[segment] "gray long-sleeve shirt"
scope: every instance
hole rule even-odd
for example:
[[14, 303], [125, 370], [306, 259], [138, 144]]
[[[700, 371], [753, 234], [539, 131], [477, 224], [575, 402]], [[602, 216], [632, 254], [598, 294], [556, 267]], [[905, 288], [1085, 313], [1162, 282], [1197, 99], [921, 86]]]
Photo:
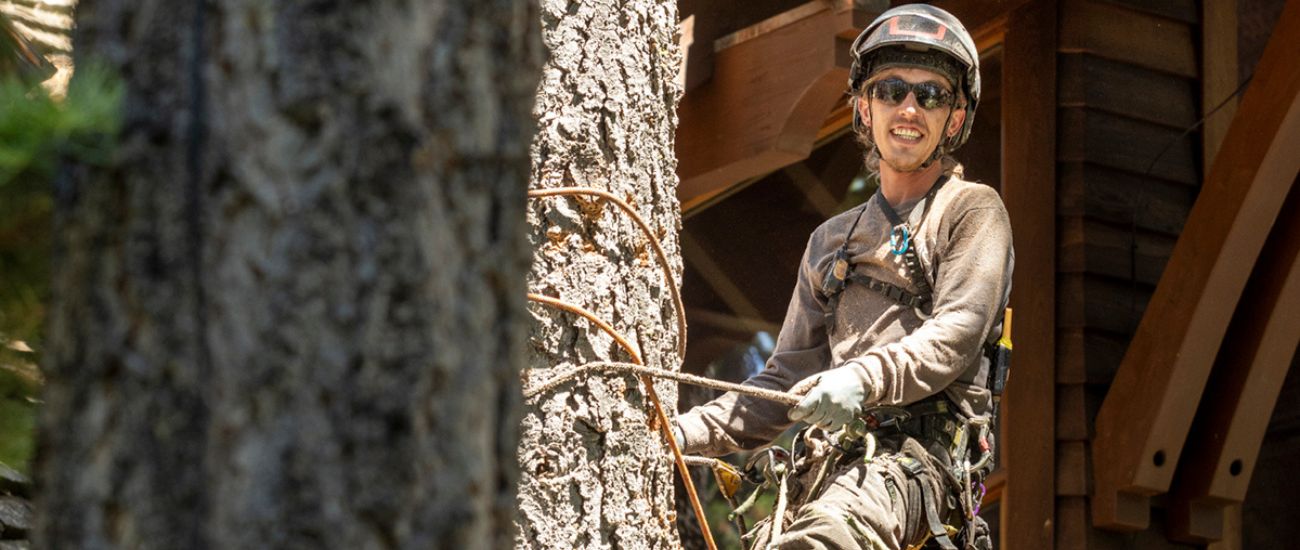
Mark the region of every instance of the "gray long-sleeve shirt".
[[[821, 291], [822, 278], [862, 207], [851, 209], [825, 222], [812, 233], [801, 263], [797, 282], [774, 352], [763, 371], [745, 382], [749, 385], [785, 391], [804, 378], [831, 368], [847, 365], [862, 378], [868, 388], [866, 404], [908, 405], [941, 391], [968, 416], [987, 416], [992, 402], [985, 384], [989, 368], [980, 348], [995, 326], [999, 325], [1010, 289], [1014, 259], [1009, 219], [999, 196], [991, 187], [961, 180], [959, 167], [936, 194], [913, 239], [933, 291], [933, 306], [929, 316], [858, 284], [850, 283], [841, 294], [834, 321], [837, 326], [828, 331], [823, 308], [828, 301]], [[790, 426], [789, 406], [729, 392], [678, 417], [686, 452], [714, 456], [765, 445]], [[867, 209], [849, 239], [848, 254], [856, 272], [917, 292], [903, 258], [889, 251], [890, 223], [876, 203], [884, 198], [877, 193], [862, 206]], [[896, 209], [904, 219], [919, 220], [909, 204]]]

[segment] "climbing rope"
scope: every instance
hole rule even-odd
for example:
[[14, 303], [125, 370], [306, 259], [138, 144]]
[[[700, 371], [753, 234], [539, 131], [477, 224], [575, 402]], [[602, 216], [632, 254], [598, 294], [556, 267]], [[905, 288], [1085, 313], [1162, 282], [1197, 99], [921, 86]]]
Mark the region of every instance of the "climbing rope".
[[673, 301], [678, 327], [678, 340], [677, 351], [680, 359], [684, 359], [686, 352], [687, 329], [684, 306], [679, 290], [674, 283], [671, 267], [661, 244], [649, 226], [632, 207], [619, 197], [603, 190], [584, 187], [563, 187], [559, 188], [528, 190], [529, 198], [539, 198], [555, 196], [574, 196], [585, 195], [598, 197], [612, 202], [629, 215], [646, 236], [653, 250], [664, 275], [664, 285], [669, 291]]
[[775, 545], [779, 540], [782, 534], [782, 529], [788, 501], [788, 481], [792, 473], [788, 469], [780, 473], [776, 505], [771, 518], [771, 530], [769, 540], [768, 548], [775, 548]]
[[565, 382], [583, 373], [606, 371], [631, 373], [651, 376], [717, 390], [733, 392], [793, 406], [798, 404], [802, 397], [793, 393], [783, 392], [739, 384], [673, 371], [666, 371], [632, 363], [599, 361], [573, 367], [549, 376], [545, 382], [532, 384], [525, 380], [524, 398], [529, 398], [539, 394], [550, 392]]
[[[658, 239], [649, 226], [634, 209], [618, 196], [600, 189], [580, 187], [529, 190], [528, 197], [533, 198], [586, 195], [598, 197], [613, 203], [629, 215], [646, 236], [664, 273], [664, 286], [670, 290], [677, 319], [678, 335], [677, 350], [679, 358], [685, 360], [687, 332], [684, 307], [679, 291], [674, 283], [671, 267]], [[664, 412], [648, 372], [641, 372], [640, 376], [652, 403], [659, 428], [672, 453], [693, 509], [701, 527], [702, 535], [709, 549], [716, 550], [716, 546], [691, 476], [680, 450], [671, 431], [669, 420]], [[557, 299], [530, 293], [528, 299], [574, 313], [587, 318], [612, 337], [632, 357], [634, 366], [646, 368], [637, 350], [611, 326], [584, 309]]]
[[[659, 429], [670, 449], [686, 490], [694, 512], [699, 520], [703, 538], [710, 550], [717, 550], [705, 515], [687, 465], [671, 431], [669, 420], [664, 412], [650, 376], [642, 373], [641, 379], [652, 404]], [[578, 306], [555, 298], [529, 293], [527, 299], [579, 315], [591, 321], [608, 334], [631, 356], [634, 364], [645, 367], [637, 349], [633, 346], [619, 333], [609, 325], [590, 312]]]

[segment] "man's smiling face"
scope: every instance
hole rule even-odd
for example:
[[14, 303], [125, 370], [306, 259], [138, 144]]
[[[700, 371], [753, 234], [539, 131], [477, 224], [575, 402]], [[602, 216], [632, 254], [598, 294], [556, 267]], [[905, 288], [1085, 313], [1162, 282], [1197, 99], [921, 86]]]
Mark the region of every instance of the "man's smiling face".
[[[964, 109], [955, 107], [955, 100], [926, 109], [911, 90], [896, 105], [872, 95], [872, 86], [878, 82], [894, 79], [913, 85], [928, 83], [952, 95], [953, 89], [942, 75], [925, 69], [905, 67], [895, 67], [880, 70], [865, 84], [867, 92], [858, 103], [861, 118], [870, 126], [872, 137], [880, 152], [882, 162], [898, 172], [910, 172], [919, 170], [934, 150], [944, 139], [960, 130], [966, 114]], [[949, 124], [945, 131], [945, 120]]]

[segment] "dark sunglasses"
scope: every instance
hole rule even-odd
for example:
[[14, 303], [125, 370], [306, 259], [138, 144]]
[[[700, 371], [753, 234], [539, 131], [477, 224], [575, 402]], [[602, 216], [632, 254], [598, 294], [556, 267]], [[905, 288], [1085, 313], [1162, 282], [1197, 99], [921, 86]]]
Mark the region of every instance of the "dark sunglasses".
[[897, 78], [887, 78], [870, 84], [869, 91], [871, 97], [893, 107], [904, 101], [910, 91], [914, 94], [919, 105], [925, 109], [930, 110], [951, 105], [954, 100], [954, 94], [932, 81], [912, 84]]

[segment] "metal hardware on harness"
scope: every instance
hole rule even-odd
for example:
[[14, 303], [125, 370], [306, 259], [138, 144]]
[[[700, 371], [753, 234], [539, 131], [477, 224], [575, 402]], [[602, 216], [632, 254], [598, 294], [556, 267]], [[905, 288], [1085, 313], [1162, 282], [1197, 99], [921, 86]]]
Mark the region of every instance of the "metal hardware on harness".
[[911, 228], [905, 223], [899, 225], [895, 225], [891, 230], [889, 241], [891, 253], [895, 255], [901, 255], [910, 249], [911, 239]]
[[789, 451], [775, 445], [766, 448], [752, 455], [747, 461], [743, 469], [743, 474], [746, 480], [756, 484], [775, 482], [779, 470], [784, 471], [790, 466], [791, 456]]
[[828, 271], [823, 277], [821, 292], [825, 295], [829, 297], [836, 295], [845, 287], [850, 268], [847, 251], [843, 248], [837, 251]]
[[907, 409], [900, 407], [884, 405], [879, 405], [868, 408], [863, 414], [862, 418], [866, 429], [873, 431], [884, 428], [893, 427], [912, 418], [914, 414]]
[[[746, 463], [744, 469], [745, 479], [759, 485], [740, 506], [735, 507], [728, 516], [729, 520], [740, 520], [738, 527], [745, 527], [742, 516], [753, 506], [758, 494], [766, 487], [774, 485], [777, 489], [775, 508], [770, 518], [771, 523], [769, 540], [776, 540], [781, 534], [783, 519], [788, 502], [789, 478], [795, 473], [790, 453], [779, 447], [772, 446], [755, 453]], [[740, 533], [746, 533], [747, 529], [742, 529]]]
[[990, 432], [990, 427], [989, 422], [985, 421], [980, 423], [980, 430], [978, 438], [978, 443], [981, 453], [979, 460], [974, 464], [970, 466], [969, 470], [975, 472], [981, 471], [990, 464], [993, 457], [992, 447], [989, 444], [987, 439]]
[[756, 485], [753, 491], [738, 505], [731, 499], [727, 499], [728, 504], [732, 506], [732, 511], [728, 513], [728, 521], [735, 522], [735, 526], [742, 535], [750, 531], [744, 516], [755, 504], [760, 493], [769, 486], [776, 486], [778, 491], [782, 490], [782, 481], [792, 470], [790, 455], [787, 451], [777, 446], [772, 446], [757, 452], [749, 458], [743, 469], [743, 479]]

